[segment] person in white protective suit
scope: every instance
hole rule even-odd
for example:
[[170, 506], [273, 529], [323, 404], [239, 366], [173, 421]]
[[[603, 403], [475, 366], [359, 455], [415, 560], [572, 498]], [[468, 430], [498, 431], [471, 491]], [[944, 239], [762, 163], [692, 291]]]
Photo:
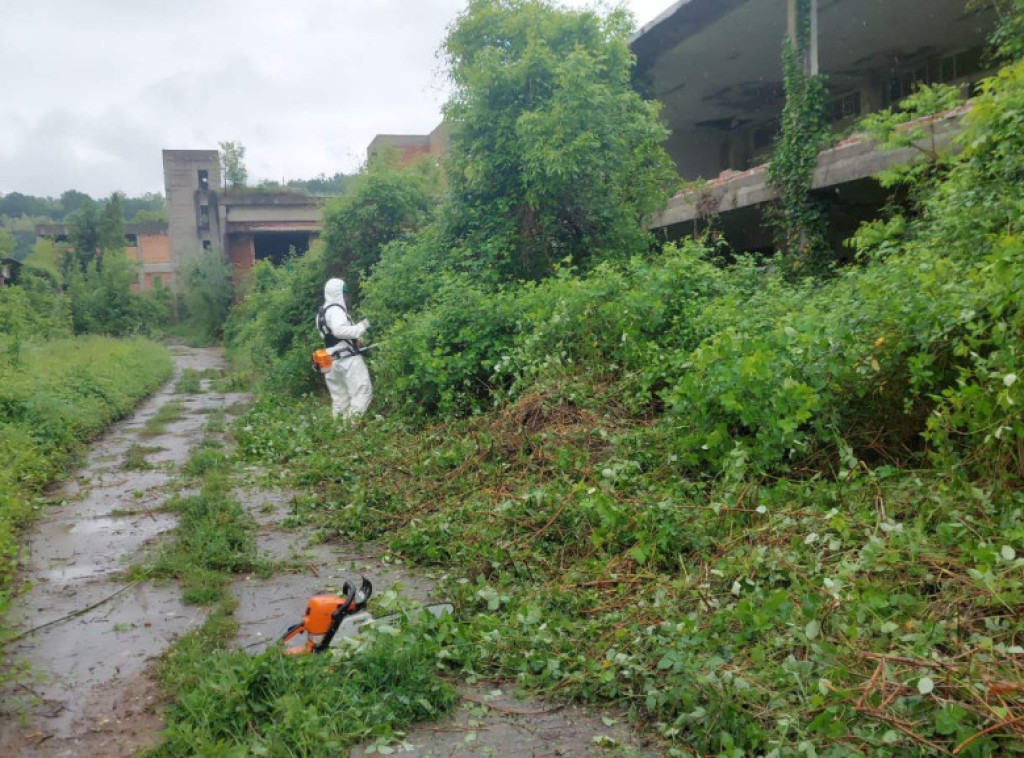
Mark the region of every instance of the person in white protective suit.
[[343, 279], [333, 278], [326, 282], [324, 290], [325, 301], [316, 314], [316, 326], [332, 359], [332, 366], [324, 377], [332, 399], [332, 414], [334, 418], [348, 418], [364, 414], [372, 400], [372, 388], [369, 374], [360, 350], [360, 340], [369, 327], [369, 322], [365, 320], [355, 324], [351, 322], [344, 299], [345, 285]]

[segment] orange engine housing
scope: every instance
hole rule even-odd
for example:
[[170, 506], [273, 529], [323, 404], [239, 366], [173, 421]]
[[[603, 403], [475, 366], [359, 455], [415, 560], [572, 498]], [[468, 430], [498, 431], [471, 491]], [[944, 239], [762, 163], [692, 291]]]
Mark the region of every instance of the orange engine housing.
[[[336, 595], [316, 595], [309, 599], [303, 619], [303, 630], [309, 635], [324, 635], [332, 625], [332, 615], [345, 604], [345, 599]], [[355, 606], [353, 601], [350, 605]]]
[[331, 368], [333, 361], [329, 353], [324, 349], [319, 349], [312, 353], [312, 362], [322, 373], [326, 373]]

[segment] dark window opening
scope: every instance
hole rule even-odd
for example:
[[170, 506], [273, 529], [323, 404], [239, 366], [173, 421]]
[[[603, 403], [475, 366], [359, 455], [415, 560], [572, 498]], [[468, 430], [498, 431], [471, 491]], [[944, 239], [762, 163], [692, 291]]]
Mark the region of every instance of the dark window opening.
[[204, 229], [209, 228], [210, 224], [210, 219], [209, 206], [207, 205], [200, 206], [200, 211], [199, 226]]
[[204, 250], [209, 250], [212, 248], [212, 244], [210, 240], [203, 240], [202, 242], [202, 246]]
[[208, 170], [204, 169], [198, 169], [198, 181], [199, 189], [203, 191], [208, 191], [209, 187], [209, 174]]
[[752, 144], [755, 151], [762, 150], [771, 147], [775, 139], [781, 133], [781, 123], [779, 119], [772, 119], [771, 121], [754, 128], [752, 136]]
[[125, 234], [125, 240], [127, 247], [138, 247], [138, 238], [136, 234]]
[[826, 114], [829, 121], [832, 122], [841, 121], [847, 118], [859, 116], [861, 113], [861, 95], [860, 91], [852, 91], [835, 98], [828, 103], [826, 107]]
[[300, 255], [308, 251], [310, 242], [310, 232], [257, 232], [253, 234], [254, 251], [256, 260], [268, 260], [276, 265], [281, 263], [289, 257], [293, 248], [296, 255]]

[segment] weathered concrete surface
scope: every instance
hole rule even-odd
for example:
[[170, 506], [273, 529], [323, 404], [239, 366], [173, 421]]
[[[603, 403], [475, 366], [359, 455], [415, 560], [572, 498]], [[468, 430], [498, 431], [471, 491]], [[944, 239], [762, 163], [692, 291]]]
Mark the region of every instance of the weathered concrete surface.
[[[397, 754], [422, 758], [440, 758], [452, 756], [490, 756], [494, 758], [522, 758], [598, 756], [655, 756], [663, 753], [659, 745], [633, 733], [618, 717], [604, 713], [594, 713], [575, 706], [562, 707], [537, 701], [518, 698], [510, 694], [506, 685], [485, 683], [472, 687], [461, 687], [462, 702], [453, 716], [443, 722], [416, 726], [395, 749]], [[368, 745], [351, 752], [352, 758], [366, 758]]]
[[[921, 155], [921, 150], [929, 151], [948, 148], [953, 137], [961, 130], [964, 107], [950, 112], [918, 120], [909, 126], [923, 129], [926, 135], [916, 146], [882, 152], [863, 135], [855, 135], [820, 153], [813, 179], [813, 189], [827, 189], [871, 177], [888, 168], [908, 163]], [[647, 226], [656, 229], [686, 223], [710, 214], [724, 214], [770, 201], [776, 198], [776, 193], [768, 184], [767, 164], [763, 164], [745, 171], [726, 171], [701, 188], [682, 192], [670, 199], [665, 209], [653, 215]]]
[[[182, 605], [177, 585], [148, 583], [129, 584], [122, 572], [141, 550], [174, 526], [175, 517], [157, 511], [172, 493], [169, 485], [201, 434], [210, 411], [243, 400], [246, 396], [208, 392], [197, 395], [174, 395], [174, 383], [184, 369], [222, 368], [222, 354], [220, 350], [175, 348], [175, 376], [167, 386], [93, 444], [83, 464], [72, 479], [49, 494], [65, 504], [52, 507], [34, 527], [27, 548], [29, 558], [24, 573], [32, 587], [15, 601], [7, 619], [16, 633], [53, 621], [65, 620], [28, 635], [5, 650], [6, 663], [27, 666], [29, 674], [6, 691], [0, 715], [0, 755], [75, 756], [126, 755], [155, 740], [162, 723], [153, 708], [158, 694], [144, 674], [147, 663], [176, 637], [203, 621], [202, 610]], [[168, 424], [163, 434], [141, 438], [143, 424], [175, 397], [185, 400], [182, 420]], [[156, 448], [146, 459], [155, 467], [144, 471], [123, 470], [124, 455], [133, 444]], [[97, 604], [96, 609], [65, 618]]]

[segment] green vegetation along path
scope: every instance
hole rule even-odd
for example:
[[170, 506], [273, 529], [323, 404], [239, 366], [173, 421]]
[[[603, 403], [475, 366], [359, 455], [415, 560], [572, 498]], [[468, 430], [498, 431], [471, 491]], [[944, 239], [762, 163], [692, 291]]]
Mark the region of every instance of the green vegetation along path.
[[16, 634], [26, 634], [5, 650], [6, 662], [27, 667], [27, 672], [6, 688], [0, 720], [0, 755], [64, 756], [125, 755], [156, 740], [161, 725], [156, 690], [145, 674], [148, 663], [178, 635], [202, 622], [205, 610], [183, 604], [179, 586], [147, 581], [133, 583], [126, 575], [127, 566], [174, 525], [177, 517], [162, 510], [170, 488], [211, 413], [247, 400], [245, 395], [206, 392], [211, 380], [204, 379], [198, 392], [182, 392], [178, 381], [186, 370], [209, 373], [223, 368], [223, 353], [217, 349], [174, 348], [175, 376], [173, 381], [138, 408], [137, 412], [92, 444], [81, 468], [51, 495], [53, 504], [35, 525], [28, 541], [25, 580], [32, 585], [14, 604], [8, 620]]

